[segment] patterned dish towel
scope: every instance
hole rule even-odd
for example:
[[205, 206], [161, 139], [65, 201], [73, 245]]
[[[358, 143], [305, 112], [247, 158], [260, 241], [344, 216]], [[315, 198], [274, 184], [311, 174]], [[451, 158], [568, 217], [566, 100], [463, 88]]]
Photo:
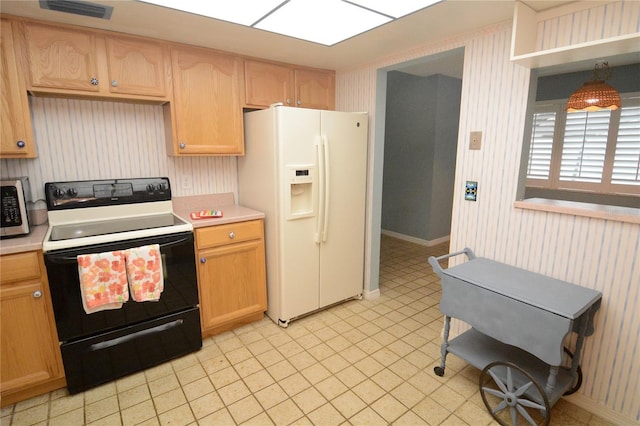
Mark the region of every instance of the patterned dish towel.
[[104, 310], [120, 308], [129, 298], [125, 265], [125, 251], [114, 251], [110, 252], [82, 255], [77, 256], [78, 269], [81, 287], [81, 293], [84, 310], [88, 314]]
[[154, 244], [125, 250], [127, 276], [132, 297], [136, 302], [153, 301], [158, 301], [164, 288], [164, 282], [162, 262], [160, 252], [159, 244]]

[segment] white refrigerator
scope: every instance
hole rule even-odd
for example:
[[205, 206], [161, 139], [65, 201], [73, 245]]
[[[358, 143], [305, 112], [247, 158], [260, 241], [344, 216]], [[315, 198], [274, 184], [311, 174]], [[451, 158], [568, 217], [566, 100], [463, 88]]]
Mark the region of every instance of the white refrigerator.
[[268, 109], [244, 113], [246, 155], [238, 158], [238, 180], [239, 203], [264, 212], [267, 272], [268, 306], [267, 315], [278, 324], [286, 327], [290, 320], [347, 299], [362, 296], [363, 289], [368, 113], [353, 113], [274, 106]]

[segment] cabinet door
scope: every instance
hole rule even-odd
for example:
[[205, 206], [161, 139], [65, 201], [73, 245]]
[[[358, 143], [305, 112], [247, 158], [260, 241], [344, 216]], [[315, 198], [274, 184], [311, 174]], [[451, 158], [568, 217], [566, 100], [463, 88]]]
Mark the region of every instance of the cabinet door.
[[301, 69], [294, 70], [295, 86], [296, 106], [306, 108], [331, 110], [335, 109], [335, 74], [331, 72]]
[[51, 327], [50, 315], [42, 282], [35, 281], [8, 285], [3, 285], [0, 289], [1, 319], [1, 385], [3, 396], [7, 393], [19, 391], [54, 379], [62, 376], [62, 368], [60, 364], [59, 351], [57, 342], [53, 340], [54, 333]]
[[26, 23], [24, 27], [24, 34], [31, 77], [30, 85], [35, 88], [47, 88], [77, 90], [91, 92], [99, 92], [99, 86], [96, 43], [96, 38], [93, 33], [33, 23]]
[[14, 47], [14, 42], [12, 30], [12, 22], [2, 19], [0, 25], [0, 108], [1, 127], [0, 158], [36, 158], [36, 150], [32, 131], [26, 87], [23, 74], [18, 72], [17, 62]]
[[244, 155], [243, 124], [242, 120], [243, 78], [242, 62], [240, 58], [194, 48], [173, 49], [171, 54], [174, 86], [174, 101], [172, 107], [172, 122], [174, 135], [173, 152], [179, 155], [199, 155], [203, 154]]
[[115, 93], [164, 97], [166, 93], [167, 82], [165, 52], [163, 46], [157, 42], [121, 37], [107, 37], [106, 42], [109, 79], [108, 85], [111, 93]]
[[203, 332], [211, 331], [241, 320], [246, 317], [266, 311], [266, 278], [264, 244], [263, 240], [255, 240], [246, 242], [221, 246], [213, 249], [199, 251], [199, 262], [198, 267], [202, 322]]
[[246, 103], [248, 105], [269, 107], [272, 104], [280, 102], [288, 106], [293, 106], [293, 74], [292, 69], [286, 66], [262, 62], [246, 60], [245, 63], [245, 81]]

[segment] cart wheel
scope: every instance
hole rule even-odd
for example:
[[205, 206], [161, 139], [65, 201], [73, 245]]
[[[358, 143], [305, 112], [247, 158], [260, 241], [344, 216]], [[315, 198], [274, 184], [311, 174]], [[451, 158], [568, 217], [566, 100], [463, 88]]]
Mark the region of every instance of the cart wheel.
[[[564, 396], [573, 394], [574, 393], [580, 388], [582, 383], [583, 377], [582, 371], [580, 366], [578, 364], [577, 371], [577, 378], [575, 384], [563, 394]], [[564, 347], [564, 352], [568, 355], [569, 359], [573, 359], [573, 353], [566, 347]]]
[[481, 396], [486, 407], [496, 421], [504, 426], [523, 424], [548, 426], [550, 418], [550, 408], [548, 399], [542, 387], [535, 381], [531, 375], [513, 363], [497, 361], [487, 365], [480, 374], [479, 385]]
[[436, 366], [435, 368], [434, 366], [434, 372], [436, 375], [441, 377], [444, 376], [445, 370], [444, 368], [440, 366]]

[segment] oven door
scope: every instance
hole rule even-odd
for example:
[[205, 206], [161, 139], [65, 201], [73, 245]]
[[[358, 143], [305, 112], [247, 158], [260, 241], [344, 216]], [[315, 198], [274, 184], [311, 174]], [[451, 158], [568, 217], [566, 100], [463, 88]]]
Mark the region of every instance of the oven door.
[[[187, 232], [81, 247], [51, 251], [44, 254], [54, 312], [60, 342], [68, 342], [158, 318], [194, 307], [198, 305], [198, 299], [193, 232]], [[102, 311], [88, 314], [84, 311], [81, 298], [77, 259], [77, 255], [105, 252], [137, 247], [151, 244], [159, 244], [164, 271], [164, 289], [158, 302], [136, 302], [131, 299], [119, 309]]]

